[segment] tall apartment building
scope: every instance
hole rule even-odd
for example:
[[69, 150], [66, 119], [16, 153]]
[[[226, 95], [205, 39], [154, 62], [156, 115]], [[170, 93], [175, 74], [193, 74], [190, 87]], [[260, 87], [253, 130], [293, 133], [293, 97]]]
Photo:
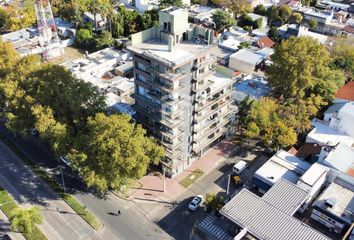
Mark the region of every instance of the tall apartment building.
[[233, 130], [231, 120], [236, 108], [233, 104], [233, 71], [216, 64], [216, 58], [209, 53], [214, 41], [214, 31], [200, 26], [188, 23], [188, 11], [179, 8], [171, 7], [159, 12], [159, 26], [132, 35], [132, 42], [128, 49], [133, 53], [135, 85], [135, 108], [136, 112], [135, 119], [151, 132], [160, 142], [165, 150], [165, 157], [162, 162], [167, 171], [168, 175], [172, 176], [180, 172], [194, 160], [202, 155], [210, 144], [224, 137]]

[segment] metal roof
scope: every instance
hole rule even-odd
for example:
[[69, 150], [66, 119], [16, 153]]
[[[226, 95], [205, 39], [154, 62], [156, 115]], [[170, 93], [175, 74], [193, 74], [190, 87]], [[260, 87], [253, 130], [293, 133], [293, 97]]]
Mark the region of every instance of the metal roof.
[[297, 240], [301, 239], [312, 240], [329, 240], [329, 238], [302, 222], [295, 218], [278, 209], [246, 189], [242, 189], [237, 195], [220, 210], [220, 213], [241, 227], [247, 227], [249, 233], [259, 239], [276, 240]]
[[267, 191], [262, 197], [263, 200], [280, 210], [289, 215], [293, 215], [304, 202], [305, 202], [309, 195], [309, 193], [298, 186], [284, 179], [281, 179], [276, 182], [274, 186]]

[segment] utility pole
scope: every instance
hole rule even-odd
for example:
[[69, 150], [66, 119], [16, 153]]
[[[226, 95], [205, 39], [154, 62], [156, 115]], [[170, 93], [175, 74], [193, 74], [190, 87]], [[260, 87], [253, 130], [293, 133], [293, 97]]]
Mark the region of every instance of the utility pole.
[[226, 194], [228, 197], [229, 193], [230, 179], [230, 175], [229, 173], [228, 178], [227, 189]]
[[62, 181], [62, 182], [64, 193], [66, 193], [65, 182], [64, 181], [63, 172], [63, 168], [64, 167], [60, 166]]

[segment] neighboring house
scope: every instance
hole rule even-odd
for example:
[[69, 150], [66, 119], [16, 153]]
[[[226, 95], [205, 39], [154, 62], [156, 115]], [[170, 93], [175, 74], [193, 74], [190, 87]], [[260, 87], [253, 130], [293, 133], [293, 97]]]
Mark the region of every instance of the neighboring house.
[[326, 226], [332, 231], [336, 233], [341, 233], [345, 228], [350, 227], [354, 220], [354, 180], [350, 181], [346, 181], [340, 178], [336, 178], [313, 204], [313, 208], [311, 218]]
[[296, 184], [300, 177], [309, 169], [311, 165], [307, 162], [301, 159], [290, 153], [283, 150], [280, 150], [273, 156], [256, 171], [253, 178], [254, 183], [259, 192], [264, 193], [268, 191], [278, 180], [282, 178], [295, 184]]
[[348, 135], [354, 138], [354, 129], [353, 125], [354, 121], [354, 101], [346, 103], [342, 108], [338, 109], [338, 113], [333, 115], [329, 124], [329, 128], [330, 127], [334, 129], [338, 132]]
[[304, 17], [304, 20], [308, 21], [312, 20], [316, 20], [317, 21], [319, 25], [324, 25], [329, 23], [333, 18], [333, 11], [318, 11], [312, 8], [308, 8], [310, 9], [306, 9], [303, 13]]
[[354, 178], [354, 148], [352, 145], [348, 145], [344, 143], [339, 143], [339, 144], [333, 147], [323, 147], [319, 157], [318, 162], [330, 168], [350, 176]]
[[[101, 30], [103, 30], [107, 28], [107, 23], [106, 19], [105, 19], [98, 13], [97, 15], [96, 13], [96, 18], [97, 28]], [[89, 12], [85, 12], [83, 16], [83, 22], [86, 23], [92, 23], [92, 24], [95, 28], [95, 19], [93, 14]]]
[[247, 49], [242, 49], [237, 52], [231, 55], [229, 61], [229, 68], [233, 69], [233, 70], [241, 72], [241, 73], [250, 74], [255, 71], [258, 66], [263, 62], [264, 58], [262, 55], [258, 54], [251, 50]]
[[256, 43], [258, 47], [263, 49], [264, 48], [269, 48], [273, 47], [275, 43], [268, 37], [266, 36], [262, 38], [257, 41]]
[[220, 214], [229, 220], [235, 223], [239, 230], [235, 235], [234, 239], [263, 239], [272, 240], [287, 239], [296, 240], [300, 239], [313, 240], [330, 240], [326, 236], [293, 216], [293, 215], [302, 205], [308, 198], [308, 192], [304, 190], [292, 183], [281, 178], [262, 198], [244, 188], [234, 197], [220, 210]]
[[354, 81], [350, 81], [352, 82], [349, 82], [339, 89], [335, 95], [335, 100], [334, 98], [333, 103], [337, 103], [344, 102], [354, 101]]
[[338, 112], [346, 103], [335, 103], [333, 104], [325, 111], [323, 121], [327, 122], [329, 123], [334, 116], [337, 116]]
[[309, 193], [309, 197], [304, 204], [304, 205], [298, 210], [302, 212], [305, 211], [314, 198], [315, 199], [322, 189], [324, 185], [326, 183], [327, 175], [328, 171], [329, 173], [329, 167], [323, 165], [318, 163], [314, 163], [300, 178], [297, 183], [297, 187], [298, 186]]

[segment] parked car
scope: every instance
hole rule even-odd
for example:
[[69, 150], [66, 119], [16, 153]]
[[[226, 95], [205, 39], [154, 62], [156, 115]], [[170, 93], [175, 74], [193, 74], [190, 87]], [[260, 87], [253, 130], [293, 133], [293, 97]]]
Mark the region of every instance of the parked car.
[[34, 136], [38, 134], [38, 130], [35, 128], [30, 128], [30, 130], [29, 130], [31, 135]]
[[240, 175], [248, 166], [248, 164], [244, 161], [240, 161], [238, 162], [234, 165], [232, 170], [235, 174]]
[[60, 158], [59, 158], [61, 162], [68, 166], [70, 166], [70, 163], [68, 158], [66, 157], [68, 156], [60, 156]]
[[204, 200], [202, 195], [197, 195], [197, 197], [196, 195], [190, 203], [189, 202], [188, 208], [192, 211], [198, 210], [196, 209], [203, 203], [203, 199]]

